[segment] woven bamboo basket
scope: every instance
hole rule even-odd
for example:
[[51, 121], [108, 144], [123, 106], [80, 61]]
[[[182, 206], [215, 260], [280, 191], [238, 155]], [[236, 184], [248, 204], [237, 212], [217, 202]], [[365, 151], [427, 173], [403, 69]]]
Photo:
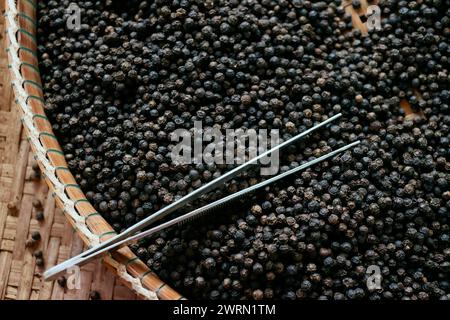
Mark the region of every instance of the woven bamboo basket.
[[[49, 187], [52, 191], [56, 202], [84, 242], [88, 247], [93, 247], [115, 235], [114, 230], [93, 207], [89, 202], [67, 166], [64, 154], [52, 130], [52, 126], [45, 114], [44, 107], [45, 103], [38, 64], [36, 30], [37, 0], [5, 0], [6, 4], [5, 19], [6, 19], [7, 47], [11, 82], [14, 90], [16, 104], [21, 110], [21, 119], [36, 160]], [[117, 251], [103, 257], [104, 264], [130, 288], [139, 295], [146, 299], [153, 300], [173, 300], [184, 299], [181, 295], [160, 280], [127, 246]]]

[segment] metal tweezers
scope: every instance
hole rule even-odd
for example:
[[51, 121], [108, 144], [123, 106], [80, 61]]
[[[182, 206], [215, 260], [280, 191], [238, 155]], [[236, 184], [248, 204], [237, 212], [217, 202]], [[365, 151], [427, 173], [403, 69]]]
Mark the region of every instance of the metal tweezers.
[[187, 195], [165, 207], [117, 235], [94, 247], [47, 270], [44, 274], [45, 280], [52, 280], [65, 273], [66, 270], [76, 265], [80, 266], [85, 264], [111, 250], [119, 248], [142, 238], [149, 236], [174, 225], [183, 223], [197, 217], [244, 195], [268, 185], [283, 178], [303, 170], [357, 145], [361, 141], [356, 141], [339, 149], [308, 162], [286, 172], [280, 174], [254, 185], [206, 205], [147, 230], [143, 231], [142, 230], [159, 220], [197, 199], [204, 194], [222, 185], [242, 172], [246, 170], [252, 165], [257, 164], [257, 161], [275, 151], [295, 142], [303, 137], [316, 130], [341, 117], [340, 113], [282, 143], [226, 173], [218, 178], [206, 184]]

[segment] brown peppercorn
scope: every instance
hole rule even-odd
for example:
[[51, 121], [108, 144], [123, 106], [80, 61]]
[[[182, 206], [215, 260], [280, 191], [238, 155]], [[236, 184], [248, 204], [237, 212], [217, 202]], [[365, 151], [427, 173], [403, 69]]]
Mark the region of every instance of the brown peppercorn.
[[253, 291], [252, 296], [254, 300], [262, 300], [264, 298], [264, 294], [262, 290], [261, 290], [258, 289]]
[[260, 216], [261, 215], [263, 211], [261, 207], [262, 206], [256, 205], [254, 205], [251, 209], [251, 213], [256, 216]]
[[337, 215], [333, 214], [331, 214], [328, 219], [329, 223], [333, 225], [335, 225], [339, 223], [339, 217]]
[[294, 133], [296, 129], [295, 125], [294, 123], [289, 121], [289, 122], [286, 123], [285, 126], [288, 133]]
[[38, 199], [34, 199], [32, 203], [32, 205], [33, 207], [39, 209], [37, 208], [42, 208], [42, 202]]
[[246, 106], [250, 104], [252, 100], [251, 96], [249, 95], [243, 95], [241, 98], [241, 103]]
[[25, 245], [26, 247], [31, 248], [35, 246], [37, 242], [36, 241], [32, 239], [28, 239], [27, 241], [26, 239]]

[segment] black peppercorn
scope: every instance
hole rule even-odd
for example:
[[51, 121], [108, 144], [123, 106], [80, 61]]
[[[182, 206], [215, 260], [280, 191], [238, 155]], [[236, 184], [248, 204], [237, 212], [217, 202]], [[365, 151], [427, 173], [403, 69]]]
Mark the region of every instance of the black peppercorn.
[[37, 258], [36, 259], [36, 266], [41, 267], [45, 266], [44, 265], [44, 259], [41, 257]]
[[[168, 5], [138, 0], [132, 0], [119, 5], [113, 2], [79, 2], [91, 22], [76, 33], [60, 27], [64, 10], [59, 2], [51, 1], [39, 4], [38, 53], [48, 116], [75, 178], [95, 208], [119, 232], [230, 170], [235, 165], [175, 164], [169, 155], [175, 143], [170, 139], [178, 129], [193, 130], [195, 120], [224, 132], [228, 129], [278, 129], [282, 142], [339, 112], [341, 120], [280, 152], [280, 171], [283, 172], [357, 139], [363, 141], [358, 147], [249, 197], [230, 208], [219, 208], [220, 213], [163, 232], [132, 246], [132, 250], [164, 280], [189, 298], [218, 299], [362, 299], [373, 300], [406, 299], [448, 299], [448, 200], [449, 93], [448, 88], [448, 5], [443, 1], [385, 1], [377, 3], [382, 13], [382, 30], [353, 31], [352, 18], [337, 1], [260, 1], [255, 4], [244, 1], [198, 3], [178, 0]], [[195, 203], [201, 205], [266, 179], [251, 170]], [[372, 264], [382, 269], [382, 290], [368, 290], [365, 272]], [[353, 0], [349, 10], [361, 11], [362, 1]], [[413, 114], [401, 108], [405, 101], [409, 102]]]
[[32, 169], [33, 171], [32, 178], [37, 179], [39, 179], [41, 177], [41, 173], [40, 168], [37, 162], [38, 161], [36, 161], [32, 163]]
[[41, 234], [37, 231], [33, 231], [31, 234], [31, 239], [35, 241], [37, 241], [41, 240]]
[[91, 291], [89, 295], [90, 300], [100, 300], [101, 298], [100, 293], [97, 291]]
[[31, 248], [35, 246], [37, 243], [38, 242], [33, 239], [27, 239], [25, 243], [25, 245], [27, 248]]
[[43, 256], [43, 255], [42, 251], [38, 250], [39, 251], [36, 251], [32, 254], [37, 258], [42, 258]]
[[44, 213], [43, 211], [39, 211], [37, 212], [36, 212], [35, 216], [36, 220], [41, 221], [43, 221], [45, 218]]
[[352, 4], [353, 8], [357, 9], [361, 8], [361, 1], [359, 0], [352, 0]]

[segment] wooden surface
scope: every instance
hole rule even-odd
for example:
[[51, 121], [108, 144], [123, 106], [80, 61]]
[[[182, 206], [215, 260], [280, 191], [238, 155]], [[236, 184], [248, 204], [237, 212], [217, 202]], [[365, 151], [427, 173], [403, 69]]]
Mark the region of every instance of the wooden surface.
[[[7, 59], [4, 49], [4, 22], [2, 13], [0, 19], [0, 42], [2, 43], [0, 53], [0, 299], [89, 299], [91, 292], [96, 291], [100, 294], [100, 299], [137, 299], [131, 290], [119, 283], [111, 272], [107, 271], [99, 260], [81, 268], [80, 277], [81, 289], [74, 289], [70, 290], [62, 287], [56, 282], [44, 282], [41, 277], [44, 269], [79, 253], [84, 250], [82, 241], [76, 234], [60, 210], [56, 208], [54, 200], [45, 183], [40, 178], [36, 179], [32, 166], [34, 161], [27, 141], [22, 131], [20, 121], [18, 108], [13, 104], [12, 90], [8, 80]], [[39, 231], [43, 239], [33, 248], [26, 248], [25, 244], [32, 231]], [[36, 267], [36, 259], [32, 254], [42, 249], [45, 263], [44, 267]], [[43, 211], [45, 218], [41, 223], [35, 219], [36, 211]], [[33, 203], [36, 199], [42, 203], [42, 209], [33, 208]], [[0, 10], [4, 8], [2, 3]]]

